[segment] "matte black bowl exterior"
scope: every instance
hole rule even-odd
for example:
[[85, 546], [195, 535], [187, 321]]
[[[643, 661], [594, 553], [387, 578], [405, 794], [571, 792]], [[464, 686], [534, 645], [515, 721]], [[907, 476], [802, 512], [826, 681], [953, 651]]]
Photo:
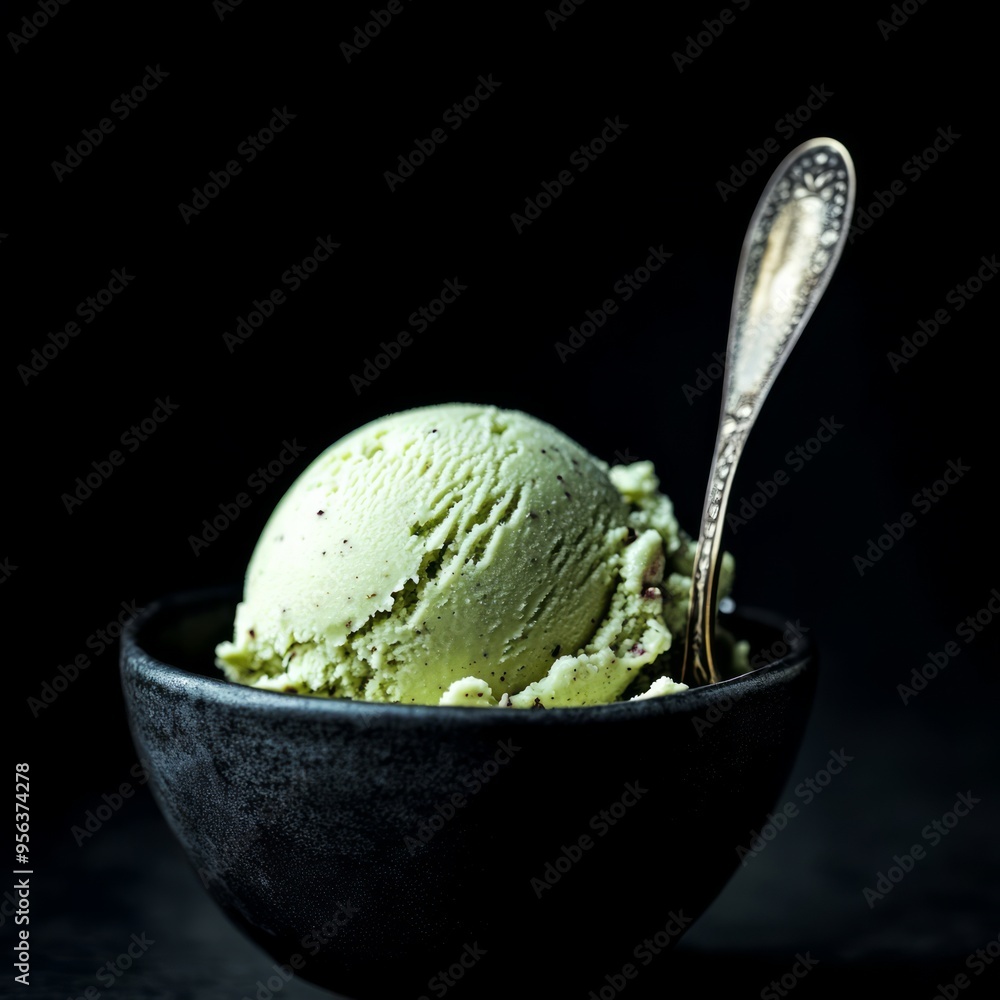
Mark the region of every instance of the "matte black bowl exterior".
[[[765, 820], [789, 774], [809, 713], [815, 682], [815, 653], [802, 639], [785, 658], [739, 678], [670, 697], [585, 709], [513, 710], [380, 705], [258, 691], [219, 680], [212, 647], [230, 634], [238, 593], [213, 591], [171, 597], [148, 608], [122, 638], [122, 677], [132, 733], [159, 806], [215, 901], [283, 967], [332, 990], [357, 998], [436, 997], [460, 984], [459, 996], [531, 996], [547, 982], [559, 997], [601, 995], [641, 977], [647, 985], [670, 976], [663, 954], [716, 896], [739, 864], [736, 851]], [[771, 615], [747, 611], [731, 618], [730, 628], [762, 650], [779, 640], [782, 624]]]

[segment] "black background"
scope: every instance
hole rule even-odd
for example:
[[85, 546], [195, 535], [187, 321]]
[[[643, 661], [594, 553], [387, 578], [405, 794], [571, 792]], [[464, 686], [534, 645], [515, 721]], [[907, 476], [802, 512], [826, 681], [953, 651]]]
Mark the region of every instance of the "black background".
[[[955, 632], [998, 588], [992, 487], [995, 285], [986, 280], [970, 298], [954, 292], [997, 253], [992, 164], [994, 111], [987, 22], [961, 4], [872, 4], [865, 10], [751, 3], [722, 23], [719, 4], [672, 8], [591, 0], [551, 23], [544, 6], [407, 3], [363, 50], [344, 54], [371, 6], [184, 6], [68, 3], [44, 23], [38, 4], [7, 5], [1, 27], [23, 35], [23, 16], [42, 24], [30, 39], [3, 43], [6, 191], [0, 222], [5, 314], [6, 467], [3, 600], [13, 683], [6, 700], [15, 760], [31, 763], [34, 995], [80, 996], [137, 932], [158, 942], [113, 988], [117, 996], [250, 997], [271, 963], [236, 934], [204, 898], [138, 778], [118, 685], [116, 644], [96, 655], [93, 637], [126, 607], [178, 590], [238, 581], [269, 511], [309, 460], [350, 429], [392, 410], [457, 399], [521, 408], [557, 425], [603, 459], [652, 458], [684, 526], [696, 530], [718, 415], [721, 380], [696, 381], [724, 348], [739, 249], [759, 192], [779, 159], [807, 137], [831, 135], [850, 149], [859, 176], [855, 229], [826, 295], [770, 395], [736, 475], [735, 505], [781, 468], [790, 480], [724, 542], [737, 558], [737, 602], [774, 608], [808, 628], [823, 656], [817, 705], [784, 799], [800, 812], [738, 875], [677, 951], [678, 989], [687, 996], [730, 975], [732, 997], [756, 997], [808, 950], [819, 962], [795, 991], [907, 989], [929, 998], [1000, 932], [997, 849], [996, 664], [1000, 624], [988, 621], [969, 643]], [[321, 238], [341, 245], [246, 341], [230, 348], [223, 338]], [[887, 897], [870, 906], [862, 893], [968, 792], [981, 801]], [[961, 653], [906, 705], [897, 688], [950, 640]], [[567, 168], [575, 181], [520, 234], [510, 217]], [[620, 310], [574, 353], [560, 356], [557, 344], [608, 297]], [[392, 191], [384, 175], [440, 126], [448, 139]], [[185, 220], [179, 208], [232, 159], [243, 167], [203, 210]], [[134, 277], [92, 323], [79, 322], [77, 304], [106, 287], [115, 268]], [[447, 279], [466, 286], [458, 300], [421, 333], [407, 318], [438, 295]], [[91, 837], [72, 831], [125, 781], [136, 793]], [[855, 558], [908, 511], [916, 525], [862, 573]], [[645, 262], [652, 246], [672, 256], [626, 303], [613, 286]], [[793, 789], [822, 770], [834, 750], [854, 758], [810, 804]], [[242, 491], [254, 502], [195, 554], [191, 540]], [[569, 157], [600, 134], [608, 118], [628, 126], [582, 173]], [[161, 399], [176, 408], [134, 452], [120, 441]], [[456, 131], [442, 114], [472, 94], [481, 75], [499, 84]], [[259, 495], [246, 482], [288, 443], [302, 451]], [[106, 117], [115, 128], [68, 173], [53, 167]], [[404, 329], [413, 341], [366, 386], [353, 379]], [[841, 428], [801, 469], [786, 460], [827, 418]], [[237, 148], [271, 121], [277, 108], [292, 120], [251, 162]], [[142, 81], [157, 66], [163, 79], [123, 121], [111, 104]], [[890, 355], [941, 309], [948, 320], [904, 363]], [[117, 448], [125, 460], [79, 504], [66, 499]], [[74, 318], [81, 332], [31, 374], [32, 355]], [[952, 463], [969, 469], [931, 504], [916, 500]], [[81, 653], [91, 664], [49, 702], [42, 692]], [[677, 845], [663, 844], [663, 862], [683, 862]], [[971, 985], [989, 991], [995, 965]], [[318, 995], [295, 982], [285, 996]]]

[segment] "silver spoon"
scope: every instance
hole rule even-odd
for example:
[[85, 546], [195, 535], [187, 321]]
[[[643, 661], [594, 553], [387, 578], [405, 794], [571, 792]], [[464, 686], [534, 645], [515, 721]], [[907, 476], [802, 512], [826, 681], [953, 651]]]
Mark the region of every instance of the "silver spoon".
[[748, 436], [775, 379], [822, 296], [842, 253], [853, 210], [856, 184], [854, 166], [846, 147], [831, 138], [816, 138], [799, 145], [779, 164], [760, 198], [743, 243], [732, 306], [720, 420], [695, 557], [681, 678], [692, 671], [697, 684], [718, 681], [713, 652], [722, 526], [735, 471]]

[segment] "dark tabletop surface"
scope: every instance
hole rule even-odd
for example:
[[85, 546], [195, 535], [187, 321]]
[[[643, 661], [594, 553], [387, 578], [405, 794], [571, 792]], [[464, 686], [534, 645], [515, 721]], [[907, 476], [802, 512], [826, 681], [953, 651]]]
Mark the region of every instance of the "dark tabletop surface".
[[[0, 994], [58, 998], [253, 998], [275, 973], [270, 959], [241, 936], [203, 892], [137, 773], [117, 676], [117, 623], [165, 593], [237, 582], [272, 506], [311, 459], [352, 428], [395, 409], [460, 399], [518, 407], [554, 423], [606, 461], [651, 457], [685, 527], [697, 528], [720, 400], [719, 372], [740, 245], [759, 192], [779, 160], [803, 139], [828, 134], [848, 146], [859, 172], [855, 228], [830, 288], [773, 390], [738, 470], [725, 544], [737, 559], [736, 601], [775, 609], [810, 632], [822, 653], [816, 707], [778, 809], [786, 815], [670, 957], [681, 997], [725, 986], [732, 997], [863, 995], [932, 998], [966, 975], [963, 997], [995, 994], [1000, 936], [1000, 787], [996, 755], [1000, 590], [993, 495], [996, 303], [995, 112], [991, 22], [963, 4], [873, 4], [864, 9], [746, 3], [671, 7], [603, 2], [476, 7], [394, 0], [387, 24], [369, 24], [384, 3], [309, 7], [205, 2], [179, 6], [23, 2], [4, 8], [5, 206], [0, 215], [7, 446], [0, 581], [11, 686], [3, 704], [15, 762], [31, 765], [31, 988], [0, 970]], [[683, 864], [683, 844], [664, 843], [659, 856], [622, 859], [641, 893], [644, 866]], [[419, 318], [449, 281], [464, 288], [431, 324]], [[131, 794], [92, 832], [85, 823], [126, 785]], [[581, 324], [610, 298], [618, 310], [582, 340]], [[0, 928], [4, 954], [12, 954], [15, 925], [7, 905]], [[282, 998], [321, 995], [295, 980], [281, 986]], [[225, 514], [241, 492], [250, 499], [235, 519]], [[245, 321], [277, 289], [274, 309]], [[476, 996], [472, 976], [452, 994]]]

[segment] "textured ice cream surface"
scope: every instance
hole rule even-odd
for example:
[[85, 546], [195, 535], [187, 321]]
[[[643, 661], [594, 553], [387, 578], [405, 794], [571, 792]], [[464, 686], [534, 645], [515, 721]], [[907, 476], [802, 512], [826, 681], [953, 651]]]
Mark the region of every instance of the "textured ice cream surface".
[[[250, 559], [232, 640], [217, 647], [218, 662], [230, 680], [267, 689], [383, 702], [548, 708], [606, 703], [649, 690], [664, 695], [686, 688], [667, 675], [672, 643], [682, 644], [693, 552], [648, 461], [610, 468], [553, 426], [524, 413], [475, 404], [448, 404], [405, 411], [368, 423], [331, 446], [303, 472], [274, 510]], [[728, 589], [729, 562], [724, 565], [723, 593]]]

